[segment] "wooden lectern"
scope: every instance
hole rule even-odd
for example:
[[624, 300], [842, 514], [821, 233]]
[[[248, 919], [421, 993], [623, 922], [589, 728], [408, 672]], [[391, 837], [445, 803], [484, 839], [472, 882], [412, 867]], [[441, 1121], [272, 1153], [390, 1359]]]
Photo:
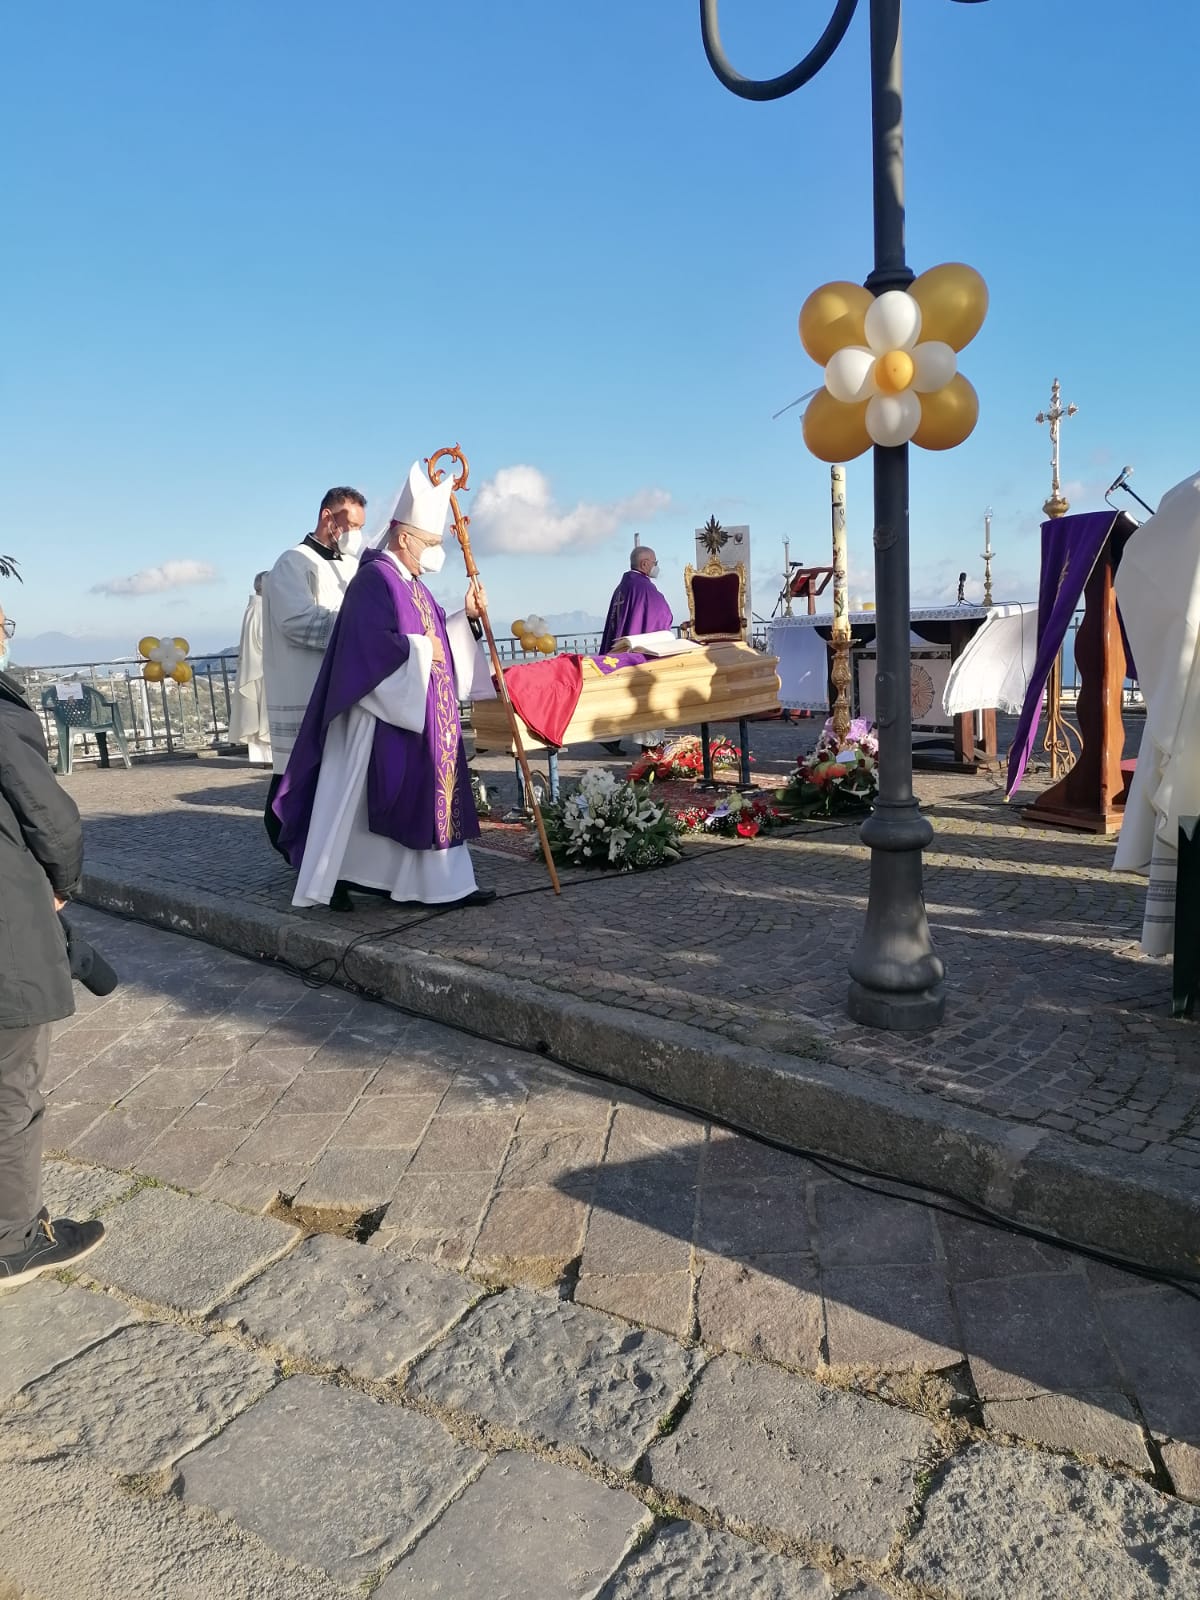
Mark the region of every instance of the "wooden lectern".
[[1076, 635], [1075, 656], [1079, 677], [1076, 717], [1082, 747], [1078, 759], [1067, 774], [1022, 811], [1023, 819], [1031, 823], [1106, 834], [1120, 832], [1130, 773], [1122, 768], [1124, 744], [1123, 693], [1127, 667], [1124, 642], [1118, 617], [1114, 578], [1124, 544], [1139, 525], [1126, 512], [1119, 512], [1084, 588], [1084, 614]]

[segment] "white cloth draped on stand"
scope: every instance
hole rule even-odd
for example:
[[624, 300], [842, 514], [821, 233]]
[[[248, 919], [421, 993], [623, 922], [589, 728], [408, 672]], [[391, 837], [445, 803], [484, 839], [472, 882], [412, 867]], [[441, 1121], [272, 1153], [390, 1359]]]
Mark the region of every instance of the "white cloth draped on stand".
[[271, 764], [272, 758], [263, 666], [262, 596], [256, 593], [251, 596], [244, 615], [239, 646], [236, 682], [230, 705], [228, 736], [231, 743], [247, 745], [250, 760], [257, 764]]
[[1149, 878], [1141, 947], [1147, 955], [1169, 954], [1173, 948], [1179, 821], [1200, 814], [1200, 476], [1183, 480], [1164, 496], [1156, 513], [1128, 539], [1114, 583], [1146, 710], [1145, 726], [1114, 860], [1115, 870], [1148, 872]]
[[943, 699], [944, 710], [950, 717], [993, 708], [1012, 715], [1020, 715], [1036, 659], [1038, 611], [1037, 605], [1007, 604], [995, 607], [951, 667]]

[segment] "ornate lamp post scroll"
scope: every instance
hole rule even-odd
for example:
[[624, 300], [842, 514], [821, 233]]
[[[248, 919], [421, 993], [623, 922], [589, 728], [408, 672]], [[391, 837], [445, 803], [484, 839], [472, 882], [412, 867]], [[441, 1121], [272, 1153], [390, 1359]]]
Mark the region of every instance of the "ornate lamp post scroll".
[[[850, 964], [849, 1013], [854, 1020], [880, 1028], [918, 1030], [939, 1024], [944, 1013], [943, 964], [933, 949], [922, 895], [922, 851], [932, 838], [932, 827], [920, 812], [912, 788], [912, 738], [910, 692], [909, 464], [907, 443], [874, 446], [875, 587], [878, 599], [876, 701], [880, 750], [878, 799], [861, 832], [871, 851], [869, 900], [864, 928]], [[869, 0], [875, 264], [865, 288], [877, 297], [891, 290], [905, 290], [914, 280], [905, 253], [900, 0]], [[783, 97], [811, 80], [842, 43], [859, 0], [837, 0], [830, 21], [813, 49], [793, 69], [770, 80], [749, 80], [735, 71], [725, 55], [718, 28], [718, 0], [699, 0], [705, 56], [721, 84], [742, 98], [763, 102]]]

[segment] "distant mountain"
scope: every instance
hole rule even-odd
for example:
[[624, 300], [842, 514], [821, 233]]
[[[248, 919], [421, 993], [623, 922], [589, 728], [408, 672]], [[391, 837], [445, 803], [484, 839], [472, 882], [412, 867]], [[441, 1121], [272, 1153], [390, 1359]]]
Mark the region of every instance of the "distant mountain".
[[545, 619], [549, 628], [555, 635], [574, 634], [602, 631], [605, 617], [578, 610], [572, 612], [547, 615]]

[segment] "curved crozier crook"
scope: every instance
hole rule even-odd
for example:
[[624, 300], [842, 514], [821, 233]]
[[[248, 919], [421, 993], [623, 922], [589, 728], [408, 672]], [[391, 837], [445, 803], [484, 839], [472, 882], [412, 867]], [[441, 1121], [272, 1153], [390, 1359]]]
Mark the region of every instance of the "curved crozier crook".
[[446, 456], [459, 463], [460, 469], [453, 481], [453, 490], [458, 491], [466, 488], [469, 476], [469, 462], [458, 443], [454, 446], [441, 448], [425, 461], [430, 482], [436, 485], [442, 481], [447, 471], [437, 464]]
[[710, 66], [722, 85], [741, 98], [758, 101], [768, 101], [786, 96], [812, 79], [830, 59], [846, 34], [859, 0], [836, 0], [834, 13], [816, 45], [799, 63], [787, 72], [769, 80], [748, 79], [737, 72], [728, 61], [720, 37], [718, 18], [718, 0], [700, 0], [702, 42]]

